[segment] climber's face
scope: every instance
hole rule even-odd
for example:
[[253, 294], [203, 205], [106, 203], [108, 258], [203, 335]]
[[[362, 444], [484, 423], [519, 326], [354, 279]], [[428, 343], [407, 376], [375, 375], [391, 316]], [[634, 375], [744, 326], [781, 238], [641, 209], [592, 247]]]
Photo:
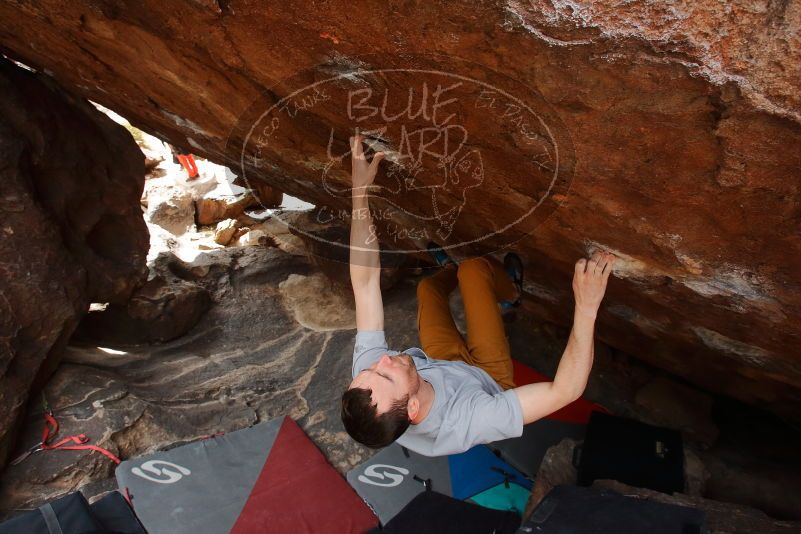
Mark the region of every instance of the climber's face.
[[349, 388], [359, 388], [371, 390], [371, 398], [377, 406], [377, 411], [379, 415], [387, 412], [394, 403], [408, 396], [410, 400], [416, 398], [421, 382], [411, 356], [404, 354], [390, 356], [385, 354], [372, 365], [358, 374], [351, 383]]

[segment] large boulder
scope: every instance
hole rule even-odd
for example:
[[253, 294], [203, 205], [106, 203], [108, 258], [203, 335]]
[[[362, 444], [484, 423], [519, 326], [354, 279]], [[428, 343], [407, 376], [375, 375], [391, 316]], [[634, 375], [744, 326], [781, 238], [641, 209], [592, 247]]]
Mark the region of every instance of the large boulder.
[[133, 293], [129, 301], [123, 304], [113, 304], [90, 311], [81, 321], [71, 341], [109, 347], [124, 345], [165, 342], [186, 334], [199, 320], [212, 304], [207, 290], [198, 284], [182, 279], [169, 268], [177, 260], [172, 253], [164, 252], [156, 258], [147, 281]]
[[228, 219], [221, 221], [217, 224], [214, 235], [214, 241], [221, 245], [228, 245], [231, 241], [238, 229], [238, 222], [234, 219]]
[[64, 348], [78, 322], [92, 303], [124, 302], [147, 274], [145, 263], [148, 246], [148, 234], [139, 204], [144, 182], [144, 157], [129, 133], [83, 100], [69, 95], [47, 78], [28, 72], [6, 60], [0, 59], [0, 250], [0, 406], [0, 467], [4, 464], [14, 440], [15, 430], [32, 385], [41, 384], [57, 365]]
[[[168, 182], [172, 177], [150, 179], [146, 188], [147, 197], [142, 200], [148, 206], [144, 216], [148, 222], [159, 226], [176, 237], [195, 230], [195, 205], [191, 190], [177, 186]], [[156, 187], [151, 184], [163, 182]]]
[[212, 225], [224, 220], [237, 217], [245, 211], [245, 209], [253, 205], [257, 202], [255, 197], [249, 192], [232, 195], [214, 195], [210, 194], [196, 201], [195, 204], [196, 220], [198, 225]]
[[[798, 238], [799, 182], [801, 175], [800, 9], [797, 1], [737, 4], [708, 0], [674, 3], [589, 1], [448, 2], [417, 9], [413, 3], [391, 6], [379, 16], [369, 10], [354, 11], [343, 2], [325, 2], [310, 9], [305, 3], [160, 1], [148, 0], [128, 5], [82, 0], [63, 2], [52, 0], [33, 3], [3, 2], [0, 17], [11, 31], [0, 32], [2, 52], [52, 75], [73, 89], [123, 114], [139, 127], [231, 168], [248, 183], [263, 181], [281, 191], [335, 211], [349, 213], [347, 138], [356, 126], [369, 133], [371, 145], [389, 154], [376, 180], [377, 227], [387, 248], [411, 250], [432, 239], [452, 245], [454, 255], [490, 252], [514, 242], [536, 284], [529, 305], [538, 314], [566, 325], [571, 319], [570, 273], [576, 257], [597, 246], [611, 249], [621, 258], [597, 330], [604, 341], [706, 388], [738, 397], [797, 419], [801, 418], [801, 321], [801, 242]], [[444, 146], [447, 131], [453, 145]]]

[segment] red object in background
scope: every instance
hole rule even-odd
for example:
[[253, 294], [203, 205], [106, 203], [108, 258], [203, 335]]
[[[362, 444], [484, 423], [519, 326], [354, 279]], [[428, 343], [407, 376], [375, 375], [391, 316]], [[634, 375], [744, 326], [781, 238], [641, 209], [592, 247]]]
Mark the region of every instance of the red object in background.
[[198, 170], [194, 158], [192, 154], [176, 154], [177, 158], [186, 171], [190, 180], [196, 178], [198, 175]]
[[[609, 412], [605, 407], [582, 398], [551, 414], [545, 418], [569, 422], [583, 424], [587, 424], [593, 411], [598, 411], [608, 414]], [[527, 366], [516, 360], [513, 360], [513, 370], [515, 383], [518, 386], [534, 383], [552, 381], [546, 376], [541, 374]]]

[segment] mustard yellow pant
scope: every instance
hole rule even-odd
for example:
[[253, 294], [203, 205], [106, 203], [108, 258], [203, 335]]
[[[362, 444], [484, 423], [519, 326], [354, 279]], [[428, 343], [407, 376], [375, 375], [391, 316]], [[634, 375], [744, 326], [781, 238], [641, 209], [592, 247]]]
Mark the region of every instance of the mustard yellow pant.
[[[515, 388], [510, 350], [498, 304], [499, 301], [516, 299], [516, 290], [502, 264], [492, 257], [477, 257], [465, 260], [456, 267], [451, 265], [441, 269], [435, 274], [420, 281], [417, 288], [418, 308], [418, 329], [422, 348], [431, 358], [447, 360], [460, 360], [483, 369], [504, 389]], [[450, 311], [448, 296], [458, 284], [462, 295], [468, 332], [466, 342], [457, 329]]]

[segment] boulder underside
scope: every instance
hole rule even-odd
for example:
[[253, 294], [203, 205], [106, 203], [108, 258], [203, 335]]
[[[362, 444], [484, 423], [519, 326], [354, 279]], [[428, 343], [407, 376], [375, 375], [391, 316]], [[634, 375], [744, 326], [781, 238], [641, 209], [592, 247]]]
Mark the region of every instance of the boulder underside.
[[493, 252], [510, 245], [527, 261], [529, 307], [543, 317], [565, 324], [572, 318], [570, 279], [574, 260], [596, 247], [608, 248], [620, 258], [596, 329], [601, 340], [702, 386], [798, 419], [801, 415], [801, 235], [801, 91], [800, 55], [801, 3], [785, 2], [734, 6], [708, 0], [664, 6], [646, 1], [612, 8], [609, 2], [450, 3], [417, 8], [391, 3], [380, 16], [336, 2], [310, 5], [300, 2], [141, 2], [130, 6], [85, 0], [50, 2], [0, 4], [0, 51], [54, 77], [71, 90], [119, 112], [141, 128], [232, 169], [246, 181], [261, 182], [325, 208], [330, 219], [350, 217], [348, 137], [356, 126], [367, 132], [371, 146], [388, 154], [377, 178], [373, 203], [384, 248], [413, 251], [432, 239], [449, 246], [454, 256]]

